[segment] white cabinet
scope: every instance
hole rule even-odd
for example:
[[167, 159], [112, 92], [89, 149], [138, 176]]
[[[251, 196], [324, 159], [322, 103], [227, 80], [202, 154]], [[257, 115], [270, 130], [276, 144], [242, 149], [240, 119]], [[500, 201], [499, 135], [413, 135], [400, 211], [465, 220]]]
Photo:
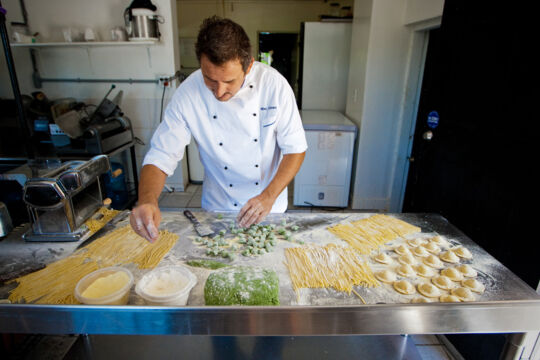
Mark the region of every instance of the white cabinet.
[[355, 125], [341, 113], [335, 111], [315, 110], [302, 110], [301, 114], [308, 144], [308, 148], [303, 165], [295, 178], [294, 187], [294, 206], [314, 206], [347, 207], [349, 197], [355, 138], [357, 129]]

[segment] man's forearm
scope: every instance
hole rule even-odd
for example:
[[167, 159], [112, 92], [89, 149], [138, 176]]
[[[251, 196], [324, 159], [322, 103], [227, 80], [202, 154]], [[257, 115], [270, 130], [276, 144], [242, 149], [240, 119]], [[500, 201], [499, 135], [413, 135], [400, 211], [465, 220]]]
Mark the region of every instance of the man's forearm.
[[140, 181], [138, 193], [138, 204], [153, 204], [157, 205], [158, 199], [163, 189], [167, 176], [164, 172], [157, 167], [153, 165], [145, 165], [141, 171], [140, 177]]
[[270, 183], [262, 193], [270, 197], [275, 200], [284, 189], [292, 180], [295, 176], [299, 170], [303, 162], [305, 156], [305, 152], [301, 153], [290, 154], [284, 155], [282, 160], [274, 177]]

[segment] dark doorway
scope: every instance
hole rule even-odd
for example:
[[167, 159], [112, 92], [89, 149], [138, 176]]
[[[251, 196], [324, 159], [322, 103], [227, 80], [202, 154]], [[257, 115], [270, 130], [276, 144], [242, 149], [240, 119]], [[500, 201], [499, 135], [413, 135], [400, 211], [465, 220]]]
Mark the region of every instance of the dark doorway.
[[[527, 225], [532, 198], [536, 191], [533, 162], [534, 124], [527, 113], [533, 104], [528, 101], [531, 96], [527, 87], [529, 73], [525, 63], [529, 50], [521, 44], [521, 29], [508, 23], [513, 6], [479, 4], [463, 0], [446, 0], [441, 29], [431, 30], [428, 48], [412, 153], [403, 212], [435, 212], [441, 214], [524, 280], [532, 287], [536, 289], [540, 275], [535, 252], [521, 251], [533, 245]], [[437, 128], [429, 128], [428, 119], [434, 110], [438, 113], [439, 120]], [[431, 140], [423, 139], [428, 130], [434, 135]], [[436, 116], [431, 116], [432, 124]]]
[[[430, 34], [403, 211], [440, 213], [532, 287], [536, 289], [540, 275], [531, 227], [536, 222], [531, 209], [536, 192], [537, 181], [534, 175], [535, 133], [529, 112], [534, 106], [530, 82], [531, 67], [527, 66], [530, 50], [523, 39], [526, 33], [523, 28], [525, 22], [519, 13], [525, 10], [515, 5], [493, 2], [458, 0], [446, 0], [441, 27]], [[496, 358], [502, 347], [501, 335], [473, 336], [448, 336], [467, 359]], [[490, 348], [491, 355], [481, 349]]]
[[294, 33], [281, 33], [259, 32], [259, 52], [258, 57], [259, 61], [268, 63], [268, 54], [270, 54], [271, 60], [269, 65], [273, 67], [281, 73], [287, 80], [295, 92], [295, 96], [297, 91], [298, 53], [298, 34]]

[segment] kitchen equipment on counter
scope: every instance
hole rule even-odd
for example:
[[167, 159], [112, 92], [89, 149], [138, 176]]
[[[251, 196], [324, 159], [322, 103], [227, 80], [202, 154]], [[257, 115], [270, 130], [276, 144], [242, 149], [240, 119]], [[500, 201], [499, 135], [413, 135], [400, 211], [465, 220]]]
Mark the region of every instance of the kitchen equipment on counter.
[[301, 115], [309, 150], [306, 154], [304, 162], [294, 181], [294, 206], [313, 206], [344, 207], [348, 206], [355, 141], [357, 128], [349, 119], [339, 112], [326, 110], [302, 110]]
[[23, 197], [29, 213], [32, 227], [23, 237], [26, 241], [79, 241], [89, 234], [89, 229], [83, 224], [86, 220], [93, 216], [103, 203], [102, 192], [99, 176], [111, 169], [108, 157], [104, 155], [98, 155], [87, 161], [69, 161], [54, 169], [38, 177], [30, 178], [25, 183]]
[[127, 34], [130, 41], [144, 41], [153, 40], [158, 41], [160, 37], [158, 23], [164, 23], [163, 17], [162, 17], [154, 12], [158, 9], [149, 0], [134, 0], [124, 12], [124, 17]]
[[201, 224], [193, 214], [191, 211], [185, 209], [184, 214], [194, 225], [196, 231], [199, 235], [203, 237], [212, 235], [214, 232], [211, 228], [205, 225]]
[[120, 91], [111, 101], [107, 97], [116, 86], [112, 85], [108, 92], [93, 112], [88, 117], [86, 108], [80, 108], [80, 104], [75, 104], [73, 109], [55, 117], [54, 121], [58, 127], [62, 130], [65, 135], [55, 132], [53, 136], [69, 136], [70, 142], [62, 146], [56, 146], [56, 150], [57, 154], [74, 156], [81, 155], [94, 155], [107, 153], [128, 143], [134, 140], [133, 130], [130, 119], [123, 113], [119, 106], [124, 92]]
[[0, 238], [6, 236], [13, 228], [11, 219], [10, 215], [6, 206], [3, 202], [0, 202]]

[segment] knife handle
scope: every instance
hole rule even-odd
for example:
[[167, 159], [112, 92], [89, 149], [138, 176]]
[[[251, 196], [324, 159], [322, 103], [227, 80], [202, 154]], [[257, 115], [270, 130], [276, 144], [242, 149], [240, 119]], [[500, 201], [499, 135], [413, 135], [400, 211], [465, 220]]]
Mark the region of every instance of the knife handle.
[[184, 214], [190, 221], [196, 225], [200, 225], [200, 223], [195, 217], [190, 210], [186, 210], [185, 209]]

